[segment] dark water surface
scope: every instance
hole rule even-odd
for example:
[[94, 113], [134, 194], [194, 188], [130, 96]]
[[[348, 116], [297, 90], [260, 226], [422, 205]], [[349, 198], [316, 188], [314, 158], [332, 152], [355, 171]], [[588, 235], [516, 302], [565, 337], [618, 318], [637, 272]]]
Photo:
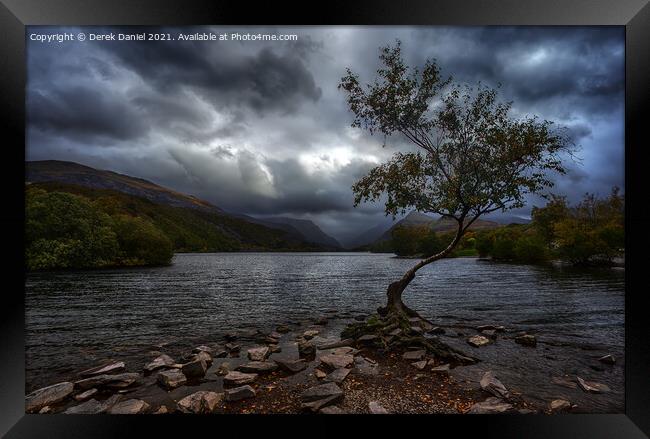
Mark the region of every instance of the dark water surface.
[[[130, 364], [143, 365], [143, 354], [164, 345], [221, 340], [224, 333], [244, 329], [271, 329], [288, 321], [312, 319], [330, 310], [353, 313], [370, 313], [383, 303], [386, 286], [414, 264], [413, 260], [398, 259], [386, 254], [348, 253], [225, 253], [217, 254], [176, 254], [171, 267], [29, 274], [26, 285], [26, 391], [53, 383], [107, 358], [123, 359]], [[624, 380], [624, 270], [601, 269], [588, 271], [566, 268], [501, 264], [470, 258], [441, 260], [420, 270], [405, 295], [405, 302], [448, 330], [443, 339], [484, 360], [475, 366], [455, 369], [454, 376], [475, 385], [484, 370], [491, 369], [511, 389], [543, 402], [558, 397], [568, 398], [584, 411], [622, 412]], [[476, 334], [470, 328], [483, 324], [499, 324], [509, 328], [494, 344], [476, 350], [455, 333]], [[565, 375], [606, 383], [613, 392], [595, 396], [553, 384], [550, 377]], [[538, 335], [538, 348], [524, 348], [511, 340], [520, 330]], [[597, 358], [612, 353], [618, 361], [613, 367], [597, 362]]]

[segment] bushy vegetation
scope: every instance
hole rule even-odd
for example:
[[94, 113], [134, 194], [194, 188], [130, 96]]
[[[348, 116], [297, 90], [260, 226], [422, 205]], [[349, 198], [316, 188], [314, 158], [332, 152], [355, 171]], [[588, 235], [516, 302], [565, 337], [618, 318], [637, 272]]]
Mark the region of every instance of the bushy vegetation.
[[[528, 224], [513, 224], [495, 229], [467, 232], [455, 249], [448, 257], [471, 256], [490, 257], [497, 260], [525, 263], [540, 263], [553, 259], [560, 259], [578, 265], [610, 263], [614, 257], [621, 255], [624, 250], [624, 198], [620, 193], [618, 188], [614, 188], [608, 197], [601, 199], [588, 193], [581, 202], [574, 206], [569, 206], [565, 197], [551, 196], [546, 206], [532, 208], [532, 222]], [[419, 227], [398, 227], [393, 230], [391, 239], [375, 246], [372, 250], [376, 252], [381, 244], [381, 250], [393, 252], [399, 256], [409, 256], [426, 257], [441, 251], [453, 238], [453, 233], [437, 234], [424, 225]]]
[[305, 251], [316, 250], [303, 242], [289, 239], [284, 231], [269, 228], [233, 217], [205, 210], [160, 205], [145, 199], [106, 189], [96, 189], [61, 183], [48, 182], [31, 184], [26, 187], [26, 262], [28, 270], [42, 270], [64, 268], [93, 268], [113, 266], [146, 265], [163, 265], [169, 263], [174, 252], [213, 252], [249, 250]]

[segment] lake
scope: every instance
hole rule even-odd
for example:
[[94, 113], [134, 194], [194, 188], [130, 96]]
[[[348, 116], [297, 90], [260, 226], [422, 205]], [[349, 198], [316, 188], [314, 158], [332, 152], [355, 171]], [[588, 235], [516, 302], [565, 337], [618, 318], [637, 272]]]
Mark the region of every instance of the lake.
[[[386, 286], [416, 262], [386, 254], [352, 253], [219, 253], [211, 254], [176, 254], [169, 267], [33, 273], [26, 278], [26, 391], [68, 378], [71, 374], [108, 358], [123, 359], [130, 365], [141, 365], [143, 354], [163, 346], [179, 348], [208, 340], [220, 341], [225, 332], [250, 329], [270, 330], [280, 323], [307, 321], [334, 309], [346, 315], [368, 314], [384, 303]], [[454, 369], [456, 379], [474, 386], [484, 370], [492, 369], [507, 387], [542, 401], [566, 396], [585, 412], [622, 412], [624, 408], [624, 269], [581, 270], [569, 267], [545, 267], [496, 263], [469, 257], [440, 260], [420, 270], [403, 297], [407, 304], [448, 331], [442, 339], [482, 359], [479, 365]], [[538, 335], [538, 348], [525, 348], [506, 339], [476, 350], [465, 343], [465, 336], [476, 333], [469, 329], [482, 324], [505, 325], [513, 336], [520, 330]], [[605, 383], [613, 392], [597, 396], [553, 384], [550, 378], [567, 374]], [[613, 366], [598, 363], [598, 356], [613, 354], [618, 362]]]

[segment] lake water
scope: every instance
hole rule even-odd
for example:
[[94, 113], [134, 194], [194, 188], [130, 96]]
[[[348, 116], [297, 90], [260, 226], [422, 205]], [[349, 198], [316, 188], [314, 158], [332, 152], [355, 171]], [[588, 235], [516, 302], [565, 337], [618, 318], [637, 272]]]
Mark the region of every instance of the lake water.
[[[384, 303], [386, 285], [416, 262], [383, 254], [353, 253], [223, 253], [215, 254], [176, 254], [170, 267], [29, 274], [26, 285], [26, 391], [62, 380], [109, 357], [142, 364], [143, 354], [163, 345], [189, 346], [200, 341], [220, 341], [225, 332], [249, 329], [269, 330], [288, 321], [307, 321], [334, 309], [344, 314], [369, 313]], [[455, 369], [455, 378], [474, 386], [484, 370], [492, 369], [508, 388], [543, 402], [558, 397], [570, 398], [584, 412], [622, 412], [624, 380], [624, 270], [594, 270], [502, 264], [470, 258], [444, 259], [421, 269], [405, 293], [404, 302], [447, 330], [444, 340], [482, 359], [479, 365]], [[571, 375], [608, 384], [612, 393], [593, 395], [552, 384], [551, 376]], [[505, 325], [509, 329], [495, 344], [477, 349], [466, 344], [464, 336], [477, 333], [470, 328], [483, 324]], [[524, 348], [510, 340], [519, 330], [538, 335], [538, 348]], [[607, 353], [617, 358], [615, 366], [603, 365], [596, 360]]]

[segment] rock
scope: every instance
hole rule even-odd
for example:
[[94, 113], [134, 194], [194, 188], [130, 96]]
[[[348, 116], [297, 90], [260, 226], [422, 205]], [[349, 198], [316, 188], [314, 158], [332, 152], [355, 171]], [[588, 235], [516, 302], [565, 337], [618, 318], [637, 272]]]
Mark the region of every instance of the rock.
[[418, 326], [411, 326], [410, 328], [410, 332], [417, 335], [420, 335], [424, 333], [424, 329]]
[[313, 338], [320, 333], [318, 330], [308, 330], [303, 333], [303, 337], [307, 340], [309, 340]]
[[264, 361], [270, 353], [269, 347], [265, 346], [263, 347], [259, 347], [248, 349], [247, 353], [248, 357], [251, 361]]
[[238, 387], [234, 388], [225, 390], [225, 397], [227, 401], [237, 401], [243, 399], [251, 398], [256, 396], [256, 392], [252, 387], [248, 385]]
[[232, 371], [224, 376], [224, 382], [231, 385], [241, 385], [251, 383], [257, 379], [258, 375], [254, 373], [244, 373], [236, 371]]
[[74, 396], [75, 401], [84, 401], [88, 399], [97, 393], [99, 391], [95, 388], [92, 388], [92, 389], [85, 391]]
[[577, 384], [566, 377], [552, 377], [552, 382], [555, 384], [568, 388], [575, 389], [577, 388]]
[[121, 361], [117, 362], [112, 362], [93, 368], [80, 372], [78, 376], [85, 377], [89, 377], [99, 375], [113, 374], [120, 373], [125, 371], [125, 363]]
[[230, 371], [230, 363], [227, 362], [223, 362], [219, 367], [215, 373], [220, 376], [225, 375]]
[[550, 402], [550, 410], [553, 411], [560, 411], [567, 410], [571, 408], [571, 403], [568, 401], [561, 399], [557, 399]]
[[448, 375], [450, 370], [450, 365], [448, 364], [442, 364], [444, 365], [437, 366], [432, 368], [431, 371], [434, 373], [439, 374]]
[[315, 375], [318, 379], [322, 379], [326, 377], [327, 375], [328, 374], [319, 369], [315, 369], [314, 371]]
[[515, 338], [515, 342], [524, 346], [531, 347], [536, 347], [537, 341], [535, 336], [527, 334], [523, 334], [525, 335], [520, 335], [516, 337]]
[[411, 367], [412, 366], [419, 370], [423, 370], [426, 366], [428, 362], [426, 361], [428, 360], [422, 360], [417, 362], [411, 363]]
[[357, 342], [361, 344], [371, 344], [378, 340], [380, 338], [376, 335], [372, 334], [367, 334], [362, 336], [357, 339]]
[[128, 400], [119, 402], [112, 406], [108, 411], [108, 413], [113, 414], [141, 414], [147, 411], [150, 406], [145, 401], [138, 399], [130, 399]]
[[395, 336], [399, 336], [402, 332], [403, 331], [399, 328], [395, 328], [397, 329], [392, 330], [388, 335], [395, 337]]
[[213, 361], [211, 354], [205, 351], [200, 351], [192, 357], [192, 360], [201, 360], [205, 362], [209, 368]]
[[350, 372], [350, 369], [344, 368], [338, 368], [340, 369], [336, 369], [328, 375], [326, 376], [325, 381], [337, 383], [339, 383], [343, 382]]
[[376, 401], [370, 401], [368, 405], [370, 413], [373, 414], [388, 414], [388, 411], [384, 408]]
[[350, 338], [339, 341], [330, 343], [326, 343], [318, 345], [317, 347], [319, 350], [323, 350], [344, 347], [350, 347], [354, 344], [354, 340]]
[[616, 360], [614, 359], [616, 358], [611, 355], [606, 355], [600, 358], [599, 359], [600, 362], [611, 365], [615, 364]]
[[334, 354], [328, 354], [320, 357], [319, 360], [325, 365], [332, 369], [344, 368], [352, 365], [354, 361], [354, 356], [347, 354], [342, 354], [338, 355]]
[[509, 391], [506, 388], [494, 375], [491, 371], [486, 371], [480, 381], [480, 385], [483, 390], [496, 396], [500, 398], [508, 398], [510, 395]]
[[220, 349], [215, 352], [214, 358], [223, 358], [227, 356], [228, 355], [228, 351], [224, 349]]
[[608, 386], [604, 384], [591, 381], [587, 381], [577, 376], [577, 381], [579, 385], [584, 391], [592, 393], [604, 393], [612, 391]]
[[483, 335], [491, 339], [496, 339], [496, 331], [494, 330], [485, 330], [481, 331], [482, 334]]
[[147, 372], [151, 372], [157, 369], [164, 368], [172, 367], [176, 362], [169, 356], [165, 354], [162, 354], [144, 366], [144, 370]]
[[255, 361], [242, 365], [238, 366], [235, 370], [247, 373], [268, 373], [277, 370], [278, 366], [275, 361]]
[[181, 399], [177, 404], [178, 409], [183, 413], [204, 414], [208, 414], [213, 413], [224, 397], [224, 393], [218, 393], [211, 391], [198, 391]]
[[434, 327], [427, 331], [430, 334], [434, 335], [445, 334], [446, 331], [443, 328], [439, 327]]
[[273, 344], [269, 345], [269, 351], [272, 355], [272, 353], [277, 353], [282, 352], [282, 351], [281, 347], [277, 344]]
[[206, 372], [208, 367], [205, 361], [201, 360], [195, 360], [190, 362], [183, 364], [181, 368], [182, 373], [188, 378], [200, 378], [204, 376]]
[[290, 328], [289, 327], [284, 325], [279, 325], [281, 326], [277, 326], [276, 329], [277, 332], [283, 334], [290, 332]]
[[199, 352], [204, 352], [208, 353], [211, 357], [212, 353], [213, 353], [211, 348], [207, 346], [203, 345], [201, 345], [199, 346], [194, 348], [192, 352], [196, 354], [201, 353]]
[[487, 330], [495, 331], [499, 332], [503, 332], [505, 331], [505, 327], [504, 326], [490, 325], [482, 325], [475, 328], [480, 332]]
[[299, 372], [303, 370], [307, 367], [307, 363], [304, 359], [292, 360], [283, 360], [279, 359], [274, 361], [284, 370], [291, 373], [295, 373]]
[[319, 413], [324, 414], [346, 414], [346, 412], [339, 407], [337, 406], [326, 406], [328, 407], [324, 407], [319, 410]]
[[475, 335], [473, 336], [472, 336], [467, 339], [467, 343], [474, 347], [479, 347], [487, 345], [491, 342], [490, 341], [487, 337], [480, 335]]
[[343, 398], [343, 392], [338, 385], [332, 382], [323, 384], [307, 389], [301, 394], [302, 406], [313, 411], [317, 411], [326, 406], [337, 402]]
[[275, 345], [280, 341], [278, 340], [280, 339], [269, 336], [264, 339], [264, 343], [268, 344], [269, 345]]
[[230, 353], [239, 352], [240, 350], [240, 346], [234, 343], [226, 343], [224, 347]]
[[350, 347], [340, 347], [342, 348], [337, 348], [332, 351], [331, 353], [335, 355], [343, 355], [347, 354], [355, 356], [359, 351], [360, 350]]
[[55, 404], [62, 401], [72, 394], [74, 387], [73, 383], [69, 382], [61, 382], [35, 391], [26, 396], [25, 407], [25, 411], [29, 413], [38, 411], [42, 408], [49, 405]]
[[158, 373], [157, 378], [157, 382], [167, 389], [170, 390], [185, 384], [187, 380], [186, 377], [180, 370], [175, 369], [173, 370], [163, 371]]
[[121, 399], [121, 395], [114, 395], [106, 400], [100, 402], [94, 399], [91, 399], [83, 403], [65, 410], [64, 414], [99, 414], [104, 413], [113, 407]]
[[523, 414], [524, 415], [529, 414], [533, 414], [537, 413], [533, 410], [529, 409], [521, 409], [517, 410], [519, 414]]
[[514, 409], [512, 405], [501, 400], [501, 399], [494, 397], [490, 397], [484, 401], [475, 404], [471, 406], [468, 412], [470, 414], [495, 414], [507, 412], [511, 411]]
[[314, 345], [307, 341], [302, 342], [298, 343], [298, 347], [299, 355], [302, 359], [302, 357], [307, 357], [307, 358], [315, 356], [316, 349], [315, 349]]
[[416, 350], [414, 351], [409, 351], [405, 352], [402, 356], [402, 359], [408, 361], [417, 361], [422, 360], [425, 358], [426, 352], [425, 350]]
[[169, 409], [165, 406], [163, 405], [158, 408], [158, 409], [153, 412], [153, 414], [167, 414], [169, 413]]
[[49, 414], [52, 410], [50, 406], [46, 406], [42, 408], [38, 411], [38, 414]]
[[282, 337], [282, 333], [281, 335], [280, 333], [275, 331], [270, 334], [270, 337], [274, 338], [278, 340]]
[[109, 375], [98, 375], [75, 382], [75, 387], [84, 390], [96, 387], [104, 387], [114, 389], [120, 389], [128, 387], [137, 381], [140, 376], [138, 373], [121, 373], [123, 374]]

